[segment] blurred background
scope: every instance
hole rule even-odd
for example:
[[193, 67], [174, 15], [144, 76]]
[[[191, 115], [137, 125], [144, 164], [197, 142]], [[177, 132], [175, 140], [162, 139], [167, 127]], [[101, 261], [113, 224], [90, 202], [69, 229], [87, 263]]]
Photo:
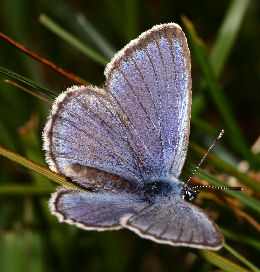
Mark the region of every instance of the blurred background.
[[[207, 148], [223, 127], [226, 132], [222, 140], [214, 149], [212, 157], [202, 167], [214, 177], [197, 176], [193, 181], [203, 184], [205, 179], [210, 183], [216, 178], [245, 188], [242, 199], [236, 194], [231, 198], [223, 192], [211, 193], [203, 193], [196, 203], [207, 210], [221, 228], [226, 238], [227, 243], [238, 255], [226, 248], [216, 253], [229, 262], [233, 262], [249, 270], [260, 271], [255, 267], [260, 265], [259, 213], [260, 179], [260, 143], [256, 141], [260, 134], [260, 89], [260, 55], [259, 44], [260, 22], [260, 2], [256, 0], [211, 1], [165, 0], [102, 0], [98, 1], [66, 0], [1, 0], [0, 19], [0, 31], [39, 55], [95, 85], [100, 86], [104, 81], [103, 68], [113, 54], [141, 33], [156, 24], [174, 22], [182, 26], [188, 38], [192, 60], [193, 100], [191, 131], [191, 147], [186, 160], [196, 165], [204, 151], [199, 148]], [[50, 215], [47, 203], [51, 192], [55, 191], [55, 183], [1, 156], [0, 161], [0, 271], [159, 271], [231, 271], [224, 264], [223, 260], [217, 265], [202, 251], [160, 245], [140, 238], [129, 231], [87, 232], [65, 224], [58, 223], [56, 217]], [[0, 145], [29, 159], [47, 167], [42, 149], [41, 133], [50, 108], [47, 104], [4, 81], [11, 78], [1, 72], [0, 79]], [[0, 66], [32, 80], [58, 94], [75, 83], [22, 53], [4, 40], [0, 38]], [[189, 165], [185, 168], [183, 179], [186, 180], [190, 169]], [[78, 39], [72, 44], [70, 34]], [[236, 169], [246, 172], [242, 176]], [[25, 84], [28, 89], [34, 90]]]

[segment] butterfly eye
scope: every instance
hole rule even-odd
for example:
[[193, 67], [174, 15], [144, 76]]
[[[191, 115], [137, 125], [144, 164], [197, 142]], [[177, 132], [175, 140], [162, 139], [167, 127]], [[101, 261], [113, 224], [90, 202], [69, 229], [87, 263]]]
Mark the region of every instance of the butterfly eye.
[[197, 196], [198, 194], [198, 192], [193, 191], [189, 189], [185, 188], [182, 192], [181, 196], [183, 200], [184, 199], [186, 201], [192, 202]]

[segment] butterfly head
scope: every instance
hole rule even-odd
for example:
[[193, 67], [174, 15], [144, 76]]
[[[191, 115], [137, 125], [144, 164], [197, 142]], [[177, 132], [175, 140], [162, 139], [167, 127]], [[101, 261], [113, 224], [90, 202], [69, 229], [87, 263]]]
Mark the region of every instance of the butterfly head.
[[194, 190], [190, 187], [185, 184], [182, 189], [181, 192], [181, 198], [186, 201], [191, 202], [196, 198], [199, 192]]

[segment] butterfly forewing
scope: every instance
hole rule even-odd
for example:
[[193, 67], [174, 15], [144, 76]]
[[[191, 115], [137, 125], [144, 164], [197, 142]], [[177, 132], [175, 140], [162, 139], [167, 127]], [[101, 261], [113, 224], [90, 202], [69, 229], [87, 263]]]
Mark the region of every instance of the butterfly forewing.
[[103, 90], [91, 87], [83, 87], [71, 88], [59, 96], [56, 100], [53, 107], [52, 112], [44, 131], [44, 148], [46, 151], [46, 157], [51, 169], [66, 176], [66, 170], [69, 165], [74, 164], [78, 164], [99, 169], [106, 172], [118, 175], [129, 180], [138, 180], [138, 168], [135, 161], [135, 156], [125, 136], [124, 128], [109, 102], [107, 100]]
[[144, 33], [120, 51], [108, 65], [105, 72], [107, 78], [105, 88], [108, 92], [112, 101], [116, 104], [115, 108], [120, 114], [126, 118], [124, 121], [128, 130], [128, 137], [138, 158], [138, 160], [144, 176], [163, 176], [172, 174], [178, 177], [183, 166], [185, 160], [188, 142], [191, 101], [190, 55], [185, 36], [179, 26], [171, 24], [157, 26]]

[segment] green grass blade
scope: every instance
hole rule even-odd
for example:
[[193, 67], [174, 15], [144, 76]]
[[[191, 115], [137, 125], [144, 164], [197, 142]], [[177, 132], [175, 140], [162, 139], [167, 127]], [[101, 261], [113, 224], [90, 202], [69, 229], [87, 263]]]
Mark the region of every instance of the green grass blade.
[[105, 66], [107, 63], [109, 61], [97, 52], [85, 44], [73, 35], [66, 30], [64, 29], [55, 22], [45, 14], [41, 14], [39, 18], [40, 23], [44, 24], [43, 25], [54, 33], [61, 38], [88, 57], [92, 59], [100, 64]]
[[83, 14], [79, 13], [77, 16], [77, 20], [80, 25], [82, 28], [89, 36], [96, 45], [99, 50], [109, 59], [111, 59], [114, 55], [116, 52], [112, 45], [110, 45], [108, 41], [102, 36], [99, 33], [90, 23]]
[[225, 243], [224, 246], [224, 248], [237, 258], [239, 260], [247, 266], [253, 271], [256, 272], [260, 272], [260, 270], [253, 264], [240, 254], [232, 248]]
[[128, 39], [126, 38], [127, 34], [124, 27], [125, 15], [123, 11], [123, 4], [122, 6], [123, 1], [113, 0], [103, 0], [105, 11], [106, 9], [106, 20], [107, 20], [111, 21], [113, 26], [113, 30], [119, 34], [121, 38], [128, 42]]
[[125, 22], [124, 27], [126, 37], [128, 41], [129, 41], [137, 36], [138, 20], [138, 7], [139, 1], [135, 0], [124, 0], [124, 11], [125, 16], [124, 21]]
[[240, 243], [246, 244], [252, 247], [253, 247], [259, 251], [260, 251], [260, 240], [255, 239], [255, 237], [253, 237], [246, 235], [243, 233], [239, 233], [234, 231], [233, 229], [231, 230], [221, 227], [220, 228], [221, 232], [223, 233], [225, 237], [229, 239], [237, 242]]
[[248, 270], [244, 268], [225, 258], [212, 251], [206, 250], [200, 250], [200, 256], [216, 266], [224, 270], [224, 271], [233, 272], [249, 272]]
[[128, 42], [132, 39], [137, 37], [138, 33], [138, 24], [139, 20], [138, 20], [140, 1], [134, 0], [125, 0], [121, 1], [115, 0], [103, 0], [105, 8], [107, 12], [107, 14], [106, 18], [113, 22], [113, 29], [127, 42]]
[[52, 91], [29, 79], [14, 72], [10, 70], [0, 66], [0, 73], [8, 76], [25, 84], [29, 86], [34, 88], [35, 89], [52, 97], [53, 98], [54, 98], [58, 95], [56, 93]]
[[212, 66], [211, 65], [204, 46], [202, 42], [199, 38], [192, 24], [188, 20], [188, 19], [183, 17], [183, 23], [184, 21], [186, 31], [190, 40], [199, 64], [202, 70], [212, 98], [225, 124], [228, 129], [228, 135], [231, 143], [238, 153], [239, 152], [246, 159], [248, 160], [251, 166], [255, 167], [259, 164], [255, 156], [251, 152], [249, 147], [239, 126], [238, 125], [231, 109], [232, 108], [221, 89], [221, 88], [215, 77]]
[[246, 11], [249, 5], [250, 0], [233, 0], [230, 5], [225, 17], [219, 30], [215, 44], [210, 55], [210, 61], [212, 65], [216, 78], [218, 78], [223, 70], [231, 51], [239, 31]]
[[[235, 41], [240, 29], [246, 11], [250, 2], [249, 0], [233, 0], [230, 5], [228, 9], [225, 17], [222, 23], [218, 32], [217, 38], [210, 55], [210, 63], [212, 64], [213, 70], [215, 74], [216, 79], [218, 79], [223, 70], [232, 50]], [[198, 116], [203, 110], [205, 108], [206, 102], [205, 98], [202, 94], [203, 91], [205, 91], [205, 80], [200, 81], [200, 91], [194, 97], [192, 110], [193, 116]]]
[[0, 146], [0, 155], [1, 155], [24, 166], [25, 167], [41, 175], [50, 179], [60, 185], [67, 186], [76, 189], [82, 190], [82, 189], [66, 179], [66, 178], [42, 166], [18, 154], [14, 152], [8, 150]]
[[10, 149], [14, 149], [15, 147], [14, 143], [13, 142], [10, 137], [9, 132], [8, 134], [8, 129], [4, 126], [2, 122], [0, 120], [0, 132], [1, 130], [0, 137], [0, 142], [1, 144], [6, 146]]
[[[223, 193], [227, 194], [239, 200], [247, 206], [256, 211], [259, 213], [260, 213], [260, 201], [248, 195], [243, 192], [238, 192], [230, 190], [223, 190]], [[227, 186], [227, 184], [225, 182], [221, 181], [218, 179], [213, 175], [201, 169], [198, 169], [196, 173], [197, 176], [207, 181], [211, 184], [215, 186]], [[186, 166], [188, 171], [191, 172], [195, 169], [195, 166], [189, 163], [187, 163]]]
[[218, 130], [210, 124], [207, 122], [203, 120], [196, 117], [195, 117], [191, 118], [191, 119], [194, 125], [202, 130], [215, 137], [219, 132], [221, 130]]
[[47, 195], [53, 192], [53, 189], [45, 187], [42, 187], [30, 185], [11, 184], [7, 184], [9, 185], [0, 185], [0, 195]]
[[1, 271], [4, 272], [34, 271], [41, 272], [48, 271], [47, 266], [48, 264], [44, 261], [45, 253], [43, 236], [33, 229], [32, 230], [27, 228], [23, 229], [18, 227], [14, 230], [8, 231], [1, 231], [0, 242], [0, 253]]

